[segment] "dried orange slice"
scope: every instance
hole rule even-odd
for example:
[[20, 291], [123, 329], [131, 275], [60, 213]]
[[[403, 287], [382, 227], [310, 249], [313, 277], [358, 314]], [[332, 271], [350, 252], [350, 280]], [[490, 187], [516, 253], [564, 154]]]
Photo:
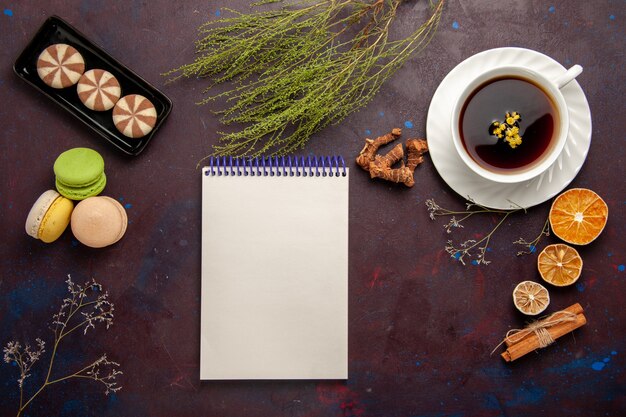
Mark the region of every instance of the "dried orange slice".
[[541, 277], [547, 282], [556, 286], [567, 286], [572, 284], [577, 281], [581, 274], [583, 263], [582, 259], [576, 250], [571, 246], [564, 244], [554, 244], [545, 247], [538, 257], [538, 269]]
[[544, 311], [549, 304], [550, 300], [548, 290], [540, 284], [532, 281], [523, 281], [516, 286], [513, 292], [513, 300], [517, 309], [523, 313], [529, 315], [536, 315]]
[[549, 220], [553, 231], [556, 236], [568, 243], [578, 245], [585, 245], [591, 242], [597, 238], [603, 230], [607, 222], [608, 214], [608, 206], [600, 196], [591, 190], [580, 188], [575, 188], [567, 191], [558, 196], [553, 203], [549, 215]]

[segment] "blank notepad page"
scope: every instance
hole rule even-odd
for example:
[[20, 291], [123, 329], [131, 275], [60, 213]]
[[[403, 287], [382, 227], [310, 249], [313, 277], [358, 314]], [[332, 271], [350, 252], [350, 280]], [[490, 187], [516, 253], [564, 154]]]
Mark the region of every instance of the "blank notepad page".
[[307, 176], [290, 175], [284, 168], [274, 166], [258, 176], [259, 171], [231, 171], [225, 176], [224, 166], [211, 173], [212, 168], [203, 169], [202, 222], [201, 344], [200, 379], [347, 379], [348, 267], [348, 175], [341, 175], [339, 169], [326, 167], [317, 171], [328, 175], [311, 176], [315, 169], [301, 168], [295, 172], [310, 172]]

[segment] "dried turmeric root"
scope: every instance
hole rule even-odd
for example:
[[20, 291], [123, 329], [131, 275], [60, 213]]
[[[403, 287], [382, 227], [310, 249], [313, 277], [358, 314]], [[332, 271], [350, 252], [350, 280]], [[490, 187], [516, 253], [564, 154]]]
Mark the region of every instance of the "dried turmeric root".
[[378, 149], [382, 146], [391, 142], [400, 137], [401, 133], [401, 128], [394, 128], [391, 132], [385, 135], [379, 137], [374, 140], [370, 139], [369, 138], [365, 139], [365, 145], [359, 154], [356, 159], [357, 164], [366, 170], [369, 170], [369, 166], [370, 162], [374, 160], [375, 155]]
[[428, 145], [426, 140], [422, 139], [408, 139], [406, 143], [407, 153], [407, 167], [413, 172], [417, 166], [422, 163], [424, 159], [423, 155], [428, 152]]
[[[398, 144], [390, 151], [385, 155], [380, 155], [376, 154], [377, 150], [382, 146], [398, 138], [401, 134], [401, 129], [395, 127], [392, 132], [373, 140], [367, 139], [364, 147], [359, 154], [356, 159], [357, 164], [370, 173], [371, 178], [379, 178], [397, 183], [402, 183], [411, 188], [415, 183], [413, 174], [416, 166], [423, 162], [423, 154], [428, 151], [427, 141], [420, 139], [410, 139], [406, 141], [407, 155], [407, 166], [403, 162], [404, 154], [402, 144]], [[402, 164], [397, 168], [391, 167], [398, 162]]]
[[[397, 144], [393, 149], [384, 156], [378, 155], [375, 156], [373, 161], [369, 165], [370, 178], [379, 178], [397, 183], [402, 183], [411, 188], [414, 184], [413, 171], [405, 166], [402, 160], [404, 155], [402, 144]], [[391, 168], [393, 165], [401, 160], [401, 166], [398, 168]]]

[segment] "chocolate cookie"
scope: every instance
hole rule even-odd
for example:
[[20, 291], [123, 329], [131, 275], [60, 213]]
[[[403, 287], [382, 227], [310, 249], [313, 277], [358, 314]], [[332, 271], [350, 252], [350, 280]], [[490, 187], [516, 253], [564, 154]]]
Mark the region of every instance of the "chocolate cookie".
[[77, 89], [78, 95], [82, 103], [91, 110], [100, 111], [110, 110], [117, 102], [121, 95], [121, 90], [119, 82], [110, 72], [100, 69], [93, 69], [84, 73], [78, 82]]
[[155, 107], [146, 97], [136, 94], [132, 94], [121, 98], [116, 104], [113, 110], [113, 121], [117, 129], [124, 135], [131, 138], [137, 138], [145, 136], [154, 128], [157, 119], [157, 115]]
[[37, 71], [39, 76], [48, 86], [59, 89], [68, 87], [77, 83], [84, 71], [85, 67], [85, 63], [81, 54], [72, 46], [60, 43], [47, 47], [39, 56], [37, 63]]

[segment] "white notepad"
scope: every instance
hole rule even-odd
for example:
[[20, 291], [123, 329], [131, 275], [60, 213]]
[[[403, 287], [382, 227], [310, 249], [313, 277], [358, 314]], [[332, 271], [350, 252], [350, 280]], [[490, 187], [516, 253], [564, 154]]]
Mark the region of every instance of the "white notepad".
[[335, 158], [299, 159], [263, 160], [211, 160], [212, 166], [202, 169], [202, 258], [200, 379], [347, 379], [348, 357], [348, 169]]

